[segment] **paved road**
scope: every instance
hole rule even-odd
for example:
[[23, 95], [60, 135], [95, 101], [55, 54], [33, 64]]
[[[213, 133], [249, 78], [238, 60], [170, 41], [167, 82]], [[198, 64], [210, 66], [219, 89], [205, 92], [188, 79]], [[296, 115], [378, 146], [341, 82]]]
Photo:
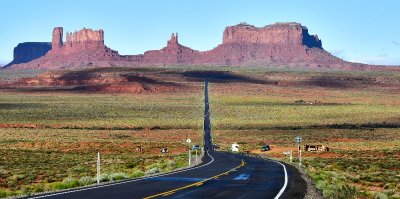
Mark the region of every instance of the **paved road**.
[[204, 129], [204, 140], [205, 148], [208, 148], [208, 152], [203, 158], [203, 163], [195, 167], [163, 175], [126, 181], [118, 183], [80, 189], [38, 196], [33, 198], [78, 198], [82, 199], [124, 198], [134, 199], [135, 198], [277, 198], [286, 190], [291, 186], [290, 179], [288, 182], [285, 173], [286, 168], [280, 163], [232, 153], [214, 151], [212, 148], [210, 112], [208, 96], [208, 82], [205, 82], [205, 106]]

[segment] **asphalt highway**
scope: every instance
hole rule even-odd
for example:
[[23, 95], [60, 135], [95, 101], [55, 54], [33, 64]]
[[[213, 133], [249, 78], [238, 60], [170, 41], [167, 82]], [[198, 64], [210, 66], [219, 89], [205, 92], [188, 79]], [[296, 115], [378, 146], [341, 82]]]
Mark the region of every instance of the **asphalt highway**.
[[256, 198], [280, 198], [283, 193], [291, 186], [290, 179], [291, 174], [287, 171], [285, 166], [280, 163], [270, 160], [266, 160], [253, 157], [225, 152], [218, 152], [213, 149], [211, 128], [210, 109], [208, 95], [208, 83], [206, 80], [204, 88], [205, 97], [204, 122], [204, 144], [206, 153], [202, 160], [202, 164], [195, 167], [185, 169], [161, 175], [130, 180], [120, 182], [58, 192], [34, 196], [32, 198], [94, 199], [119, 198], [125, 199], [144, 198]]

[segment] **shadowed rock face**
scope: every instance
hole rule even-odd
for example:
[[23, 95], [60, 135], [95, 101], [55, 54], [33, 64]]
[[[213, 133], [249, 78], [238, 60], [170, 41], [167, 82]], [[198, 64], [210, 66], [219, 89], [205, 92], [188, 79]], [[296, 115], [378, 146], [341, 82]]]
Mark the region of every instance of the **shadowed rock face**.
[[13, 61], [5, 66], [6, 67], [16, 64], [27, 63], [33, 60], [43, 56], [52, 48], [50, 42], [24, 42], [26, 43], [21, 43], [17, 45], [14, 49], [14, 57]]
[[208, 51], [198, 51], [182, 45], [178, 42], [178, 33], [173, 33], [165, 48], [158, 50], [151, 50], [139, 55], [129, 55], [123, 56], [119, 55], [117, 51], [112, 50], [104, 45], [104, 34], [103, 30], [93, 30], [85, 28], [77, 32], [72, 33], [66, 32], [66, 43], [63, 42], [63, 29], [59, 27], [54, 28], [53, 33], [52, 44], [53, 48], [44, 56], [25, 64], [15, 64], [12, 68], [71, 68], [117, 66], [154, 66], [177, 65], [246, 66], [271, 67], [278, 66], [290, 67], [340, 69], [351, 70], [373, 70], [384, 69], [379, 67], [369, 65], [347, 62], [332, 55], [323, 49], [321, 40], [315, 35], [310, 35], [307, 28], [298, 23], [278, 23], [261, 27], [257, 27], [243, 23], [237, 25], [226, 27], [223, 34], [222, 43], [213, 49]]

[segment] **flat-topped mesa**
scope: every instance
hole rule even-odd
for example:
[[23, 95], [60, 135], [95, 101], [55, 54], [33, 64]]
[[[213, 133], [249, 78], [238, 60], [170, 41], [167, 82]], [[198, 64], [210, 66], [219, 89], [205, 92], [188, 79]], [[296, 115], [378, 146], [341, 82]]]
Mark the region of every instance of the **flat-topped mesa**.
[[277, 23], [263, 27], [257, 27], [243, 23], [233, 26], [226, 27], [226, 28], [223, 34], [223, 44], [243, 44], [247, 43], [252, 44], [280, 45], [292, 45], [306, 46], [310, 48], [316, 47], [318, 48], [322, 48], [321, 40], [315, 35], [309, 35], [307, 28], [303, 26], [299, 23], [292, 23]]
[[26, 63], [43, 56], [52, 48], [52, 44], [49, 42], [27, 42], [23, 43], [19, 43], [14, 49], [13, 55], [14, 55], [13, 61], [5, 66], [6, 67], [11, 66], [9, 65], [17, 64]]

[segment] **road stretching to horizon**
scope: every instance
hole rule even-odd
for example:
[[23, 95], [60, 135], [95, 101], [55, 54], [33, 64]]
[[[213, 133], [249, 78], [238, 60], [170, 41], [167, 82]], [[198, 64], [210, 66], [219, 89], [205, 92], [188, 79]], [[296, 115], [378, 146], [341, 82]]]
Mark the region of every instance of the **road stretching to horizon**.
[[285, 192], [292, 184], [290, 181], [291, 174], [284, 165], [278, 162], [233, 153], [216, 151], [213, 149], [208, 90], [208, 81], [204, 82], [204, 100], [205, 104], [204, 115], [204, 140], [205, 154], [200, 165], [193, 167], [155, 176], [145, 177], [113, 183], [75, 189], [39, 195], [30, 197], [31, 198], [94, 199], [119, 198], [123, 199], [146, 198], [250, 198], [254, 199], [259, 198], [276, 198], [285, 197]]

